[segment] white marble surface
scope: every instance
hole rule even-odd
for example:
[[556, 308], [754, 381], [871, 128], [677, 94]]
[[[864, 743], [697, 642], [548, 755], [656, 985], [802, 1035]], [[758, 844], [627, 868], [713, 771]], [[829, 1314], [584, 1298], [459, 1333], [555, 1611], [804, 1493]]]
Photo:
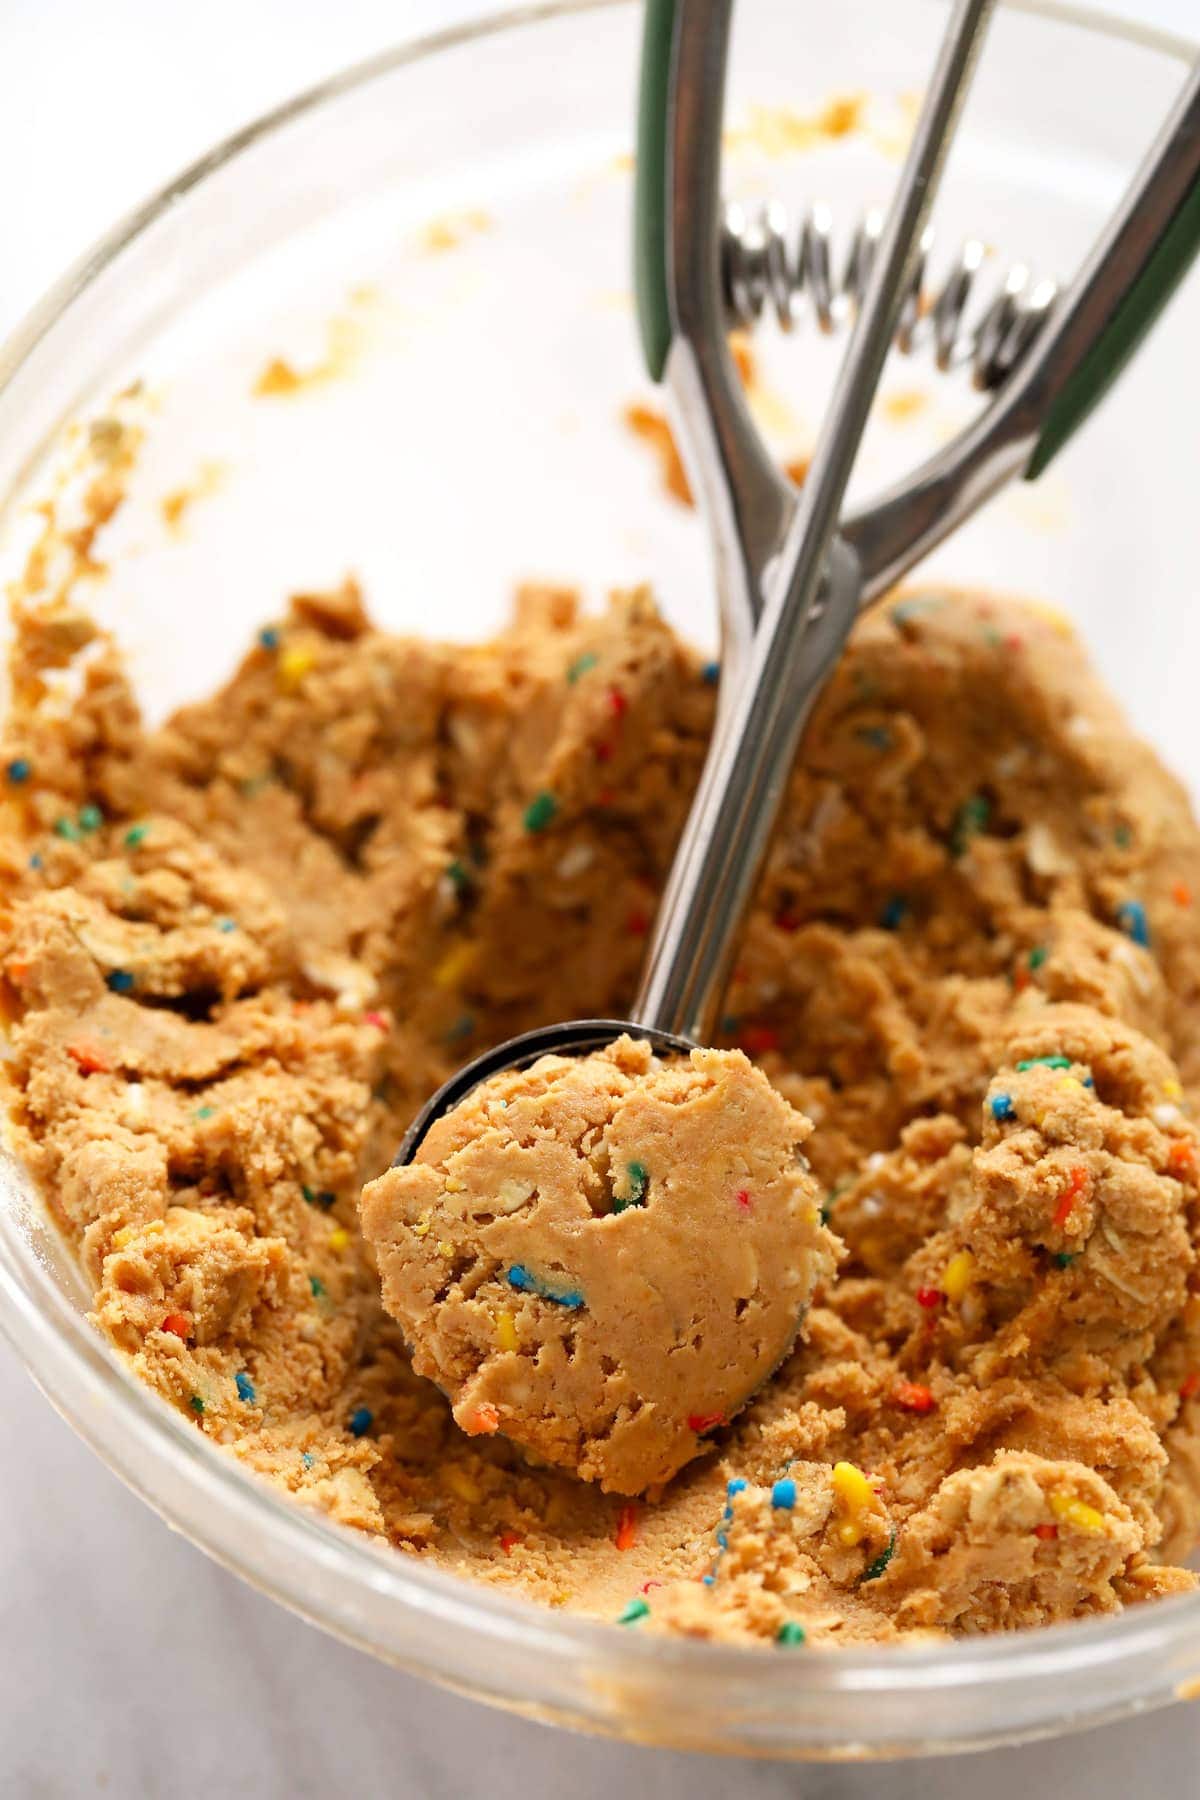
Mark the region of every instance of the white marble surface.
[[[787, 1796], [940, 1800], [969, 1787], [975, 1800], [997, 1800], [1021, 1792], [1067, 1800], [1120, 1800], [1139, 1791], [1177, 1799], [1200, 1794], [1200, 1711], [1192, 1708], [1002, 1755], [859, 1770], [736, 1764], [591, 1742], [505, 1718], [392, 1673], [293, 1620], [177, 1539], [75, 1441], [0, 1345], [0, 1795], [42, 1800], [106, 1793], [128, 1800], [184, 1800], [213, 1795], [295, 1800], [332, 1794], [530, 1800], [563, 1792], [578, 1800], [619, 1792], [648, 1797]], [[222, 134], [289, 92], [407, 32], [477, 10], [456, 0], [208, 0], [198, 7], [147, 0], [0, 0], [0, 331], [119, 212]], [[1193, 0], [1143, 0], [1142, 15], [1183, 31], [1200, 25]]]

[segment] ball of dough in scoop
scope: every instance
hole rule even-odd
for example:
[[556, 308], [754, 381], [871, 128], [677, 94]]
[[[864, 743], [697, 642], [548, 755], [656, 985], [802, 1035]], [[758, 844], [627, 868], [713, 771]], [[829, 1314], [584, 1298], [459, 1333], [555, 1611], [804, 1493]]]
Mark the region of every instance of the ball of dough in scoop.
[[705, 1448], [706, 1439], [744, 1405], [792, 1347], [816, 1283], [834, 1268], [838, 1243], [821, 1223], [817, 1187], [799, 1150], [811, 1128], [740, 1051], [693, 1050], [689, 1058], [659, 1060], [646, 1042], [626, 1038], [581, 1059], [552, 1056], [485, 1082], [430, 1129], [413, 1160], [368, 1184], [360, 1202], [364, 1235], [377, 1254], [385, 1308], [404, 1328], [416, 1369], [448, 1393], [457, 1423], [470, 1434], [500, 1431], [536, 1455], [617, 1493], [634, 1494], [667, 1479]]

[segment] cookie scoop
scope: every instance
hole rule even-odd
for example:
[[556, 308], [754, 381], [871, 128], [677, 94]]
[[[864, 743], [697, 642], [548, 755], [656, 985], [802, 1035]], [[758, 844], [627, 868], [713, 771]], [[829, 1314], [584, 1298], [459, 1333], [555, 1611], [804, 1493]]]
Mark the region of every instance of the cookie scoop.
[[378, 1261], [385, 1307], [406, 1331], [416, 1371], [444, 1388], [459, 1426], [468, 1434], [504, 1433], [531, 1453], [616, 1493], [632, 1495], [670, 1479], [743, 1406], [791, 1349], [816, 1283], [834, 1268], [836, 1241], [821, 1223], [818, 1191], [800, 1149], [811, 1128], [740, 1051], [692, 1050], [688, 1055], [659, 1056], [648, 1042], [627, 1035], [582, 1058], [552, 1055], [484, 1081], [430, 1128], [412, 1161], [389, 1170], [363, 1192], [361, 1223]]

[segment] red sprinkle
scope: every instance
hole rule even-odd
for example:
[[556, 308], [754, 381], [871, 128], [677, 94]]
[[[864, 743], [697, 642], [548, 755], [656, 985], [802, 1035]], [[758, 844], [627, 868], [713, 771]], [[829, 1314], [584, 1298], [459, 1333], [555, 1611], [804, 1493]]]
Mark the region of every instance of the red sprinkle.
[[1196, 1146], [1191, 1140], [1178, 1140], [1172, 1145], [1167, 1162], [1167, 1173], [1179, 1179], [1193, 1177], [1196, 1170]]
[[1051, 1523], [1042, 1523], [1035, 1526], [1033, 1530], [1035, 1537], [1045, 1541], [1056, 1539], [1058, 1535], [1058, 1526]]
[[1019, 965], [1013, 975], [1013, 986], [1015, 991], [1019, 993], [1024, 991], [1031, 983], [1032, 978], [1027, 968], [1023, 965]]
[[1005, 649], [1016, 652], [1023, 648], [1023, 639], [1019, 634], [1013, 633], [1005, 637], [1003, 641]]
[[752, 1200], [749, 1190], [745, 1189], [737, 1190], [735, 1198], [736, 1204], [739, 1209], [747, 1213], [752, 1210]]
[[160, 1329], [185, 1340], [189, 1337], [191, 1330], [191, 1322], [185, 1314], [173, 1312], [165, 1316], [161, 1323]]
[[616, 687], [608, 689], [607, 702], [609, 710], [613, 717], [618, 719], [622, 718], [628, 709], [629, 702], [624, 693]]
[[640, 1591], [645, 1594], [662, 1587], [664, 1584], [660, 1581], [655, 1579], [651, 1579], [643, 1583]]
[[105, 1053], [91, 1040], [79, 1039], [67, 1044], [67, 1052], [74, 1059], [82, 1074], [87, 1075], [94, 1072], [111, 1072], [112, 1065]]
[[597, 793], [596, 799], [598, 806], [608, 808], [613, 804], [615, 797], [614, 790], [606, 787], [602, 789]]
[[636, 908], [629, 913], [626, 922], [626, 930], [630, 935], [643, 936], [648, 932], [650, 923], [649, 916], [644, 909]]
[[475, 1409], [470, 1418], [463, 1423], [463, 1428], [467, 1435], [489, 1435], [498, 1431], [500, 1420], [499, 1411], [495, 1405], [489, 1402], [482, 1402]]
[[385, 1032], [389, 1029], [387, 1017], [382, 1013], [376, 1010], [371, 1010], [364, 1013], [364, 1023]]
[[780, 1043], [780, 1035], [776, 1028], [767, 1024], [752, 1025], [744, 1027], [739, 1036], [740, 1046], [751, 1056], [778, 1050]]
[[1181, 1385], [1179, 1391], [1180, 1398], [1184, 1400], [1192, 1398], [1200, 1388], [1200, 1371], [1191, 1371]]
[[925, 1414], [933, 1410], [936, 1404], [935, 1398], [930, 1388], [923, 1384], [900, 1380], [894, 1389], [893, 1398], [896, 1404], [906, 1410], [920, 1414]]
[[[611, 760], [613, 753], [613, 746], [605, 741], [598, 741], [594, 747], [594, 756], [596, 761], [603, 764]], [[603, 800], [601, 804], [607, 804]]]
[[1077, 1165], [1070, 1170], [1067, 1184], [1060, 1195], [1051, 1221], [1055, 1228], [1060, 1229], [1064, 1227], [1077, 1201], [1086, 1196], [1090, 1182], [1089, 1174], [1086, 1168]]
[[946, 1297], [940, 1289], [930, 1286], [922, 1286], [916, 1292], [916, 1300], [921, 1307], [927, 1310], [932, 1311], [940, 1307]]
[[506, 1555], [510, 1555], [515, 1547], [523, 1541], [521, 1534], [511, 1530], [506, 1530], [500, 1533], [499, 1540], [500, 1547]]
[[1171, 895], [1175, 903], [1182, 908], [1190, 908], [1193, 902], [1193, 893], [1187, 882], [1179, 881], [1172, 886]]
[[698, 1413], [688, 1415], [686, 1422], [689, 1429], [698, 1435], [702, 1435], [727, 1423], [727, 1418], [725, 1414], [718, 1412], [712, 1413]]
[[798, 917], [784, 910], [776, 916], [774, 922], [776, 928], [786, 933], [794, 933], [799, 927], [800, 921]]
[[615, 1536], [615, 1544], [618, 1551], [623, 1552], [633, 1547], [637, 1537], [637, 1527], [638, 1517], [636, 1508], [631, 1505], [623, 1506], [618, 1515]]

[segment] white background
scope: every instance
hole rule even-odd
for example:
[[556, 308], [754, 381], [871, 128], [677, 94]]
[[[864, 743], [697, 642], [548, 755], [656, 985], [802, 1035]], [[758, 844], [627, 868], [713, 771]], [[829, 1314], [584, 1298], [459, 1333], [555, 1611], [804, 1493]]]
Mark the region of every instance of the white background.
[[[1109, 1800], [1144, 1792], [1171, 1800], [1200, 1794], [1200, 1712], [1193, 1708], [999, 1756], [856, 1770], [736, 1764], [593, 1743], [501, 1717], [386, 1670], [285, 1615], [181, 1542], [112, 1479], [60, 1422], [0, 1345], [0, 1794], [49, 1800], [98, 1793], [129, 1800], [240, 1796], [403, 1796], [541, 1800], [541, 1796], [724, 1796], [936, 1800], [970, 1789], [974, 1800], [1026, 1795]], [[404, 36], [479, 10], [457, 0], [217, 0], [0, 0], [0, 334], [109, 222], [221, 136], [295, 90]], [[1196, 0], [1141, 0], [1138, 16], [1183, 32], [1200, 28]]]

